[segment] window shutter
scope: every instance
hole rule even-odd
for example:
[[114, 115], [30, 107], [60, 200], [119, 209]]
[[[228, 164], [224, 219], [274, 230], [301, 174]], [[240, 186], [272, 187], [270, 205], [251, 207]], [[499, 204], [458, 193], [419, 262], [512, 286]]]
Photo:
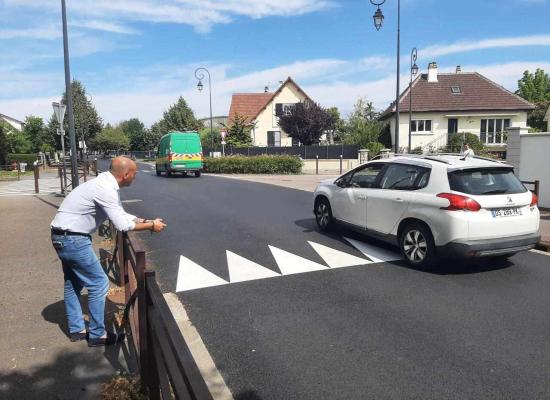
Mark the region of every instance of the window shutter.
[[276, 103], [275, 106], [275, 114], [278, 118], [279, 117], [283, 114], [283, 104], [281, 103]]

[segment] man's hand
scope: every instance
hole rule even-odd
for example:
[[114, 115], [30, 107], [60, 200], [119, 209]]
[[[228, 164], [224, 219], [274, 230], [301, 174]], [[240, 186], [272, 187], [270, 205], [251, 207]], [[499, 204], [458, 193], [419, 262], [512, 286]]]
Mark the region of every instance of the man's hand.
[[157, 233], [160, 232], [165, 229], [167, 225], [163, 222], [163, 219], [159, 218], [157, 218], [152, 221], [153, 224], [152, 231], [157, 232]]

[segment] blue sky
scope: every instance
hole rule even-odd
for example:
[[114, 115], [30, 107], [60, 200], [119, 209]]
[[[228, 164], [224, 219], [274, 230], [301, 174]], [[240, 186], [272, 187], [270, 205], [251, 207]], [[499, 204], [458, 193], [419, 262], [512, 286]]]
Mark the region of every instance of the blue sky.
[[[208, 116], [208, 93], [197, 93], [194, 71], [199, 66], [208, 67], [212, 77], [213, 114], [226, 116], [233, 92], [261, 92], [266, 84], [272, 90], [289, 75], [315, 100], [327, 107], [337, 106], [345, 117], [359, 97], [373, 101], [378, 108], [385, 108], [395, 95], [397, 0], [387, 0], [381, 7], [385, 16], [384, 27], [379, 32], [373, 28], [372, 17], [376, 7], [366, 0], [67, 0], [72, 77], [83, 82], [105, 122], [115, 123], [136, 116], [149, 125], [159, 119], [166, 108], [182, 94], [199, 117]], [[485, 1], [401, 0], [401, 63], [402, 89], [407, 84], [411, 48], [418, 47], [418, 65], [424, 73], [430, 61], [436, 61], [443, 72], [453, 71], [460, 64], [463, 71], [477, 71], [511, 90], [515, 90], [524, 70], [534, 70], [539, 67], [550, 73], [550, 0], [491, 0]], [[21, 119], [30, 114], [46, 117], [51, 116], [51, 102], [58, 99], [64, 88], [60, 0], [0, 0], [0, 113]]]

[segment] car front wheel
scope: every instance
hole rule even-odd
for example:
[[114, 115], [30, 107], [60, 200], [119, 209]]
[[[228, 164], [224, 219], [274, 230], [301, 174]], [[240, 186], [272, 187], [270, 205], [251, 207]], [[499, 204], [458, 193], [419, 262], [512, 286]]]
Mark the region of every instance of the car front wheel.
[[434, 267], [438, 260], [432, 234], [428, 228], [421, 224], [413, 223], [406, 226], [403, 230], [400, 237], [400, 249], [402, 254], [410, 265], [423, 269], [430, 269]]
[[315, 208], [315, 212], [316, 222], [319, 228], [323, 231], [327, 231], [331, 230], [334, 224], [331, 208], [329, 201], [325, 198], [320, 198], [316, 203]]

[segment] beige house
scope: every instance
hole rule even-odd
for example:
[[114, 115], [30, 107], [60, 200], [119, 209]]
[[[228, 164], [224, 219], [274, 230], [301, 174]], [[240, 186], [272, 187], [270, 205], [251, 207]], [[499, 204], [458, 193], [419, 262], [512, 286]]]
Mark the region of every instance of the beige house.
[[6, 122], [14, 128], [19, 131], [23, 131], [22, 130], [24, 126], [24, 122], [0, 113], [0, 119]]
[[[462, 72], [459, 66], [455, 73], [438, 73], [437, 63], [433, 62], [428, 67], [428, 73], [419, 75], [412, 83], [411, 90], [407, 88], [399, 98], [400, 117], [399, 132], [399, 148], [406, 150], [408, 146], [410, 127], [411, 133], [411, 149], [420, 147], [425, 151], [446, 146], [449, 134], [468, 132], [478, 136], [481, 142], [487, 145], [490, 150], [497, 152], [506, 151], [506, 130], [510, 127], [526, 128], [527, 124], [527, 112], [534, 109], [534, 105], [478, 73]], [[382, 115], [381, 119], [390, 120], [392, 143], [394, 143], [395, 131], [395, 104], [392, 104]], [[409, 106], [412, 92], [412, 120], [409, 128]]]
[[547, 121], [547, 132], [550, 132], [550, 104], [545, 115], [544, 120], [545, 121]]
[[236, 114], [237, 115], [247, 118], [247, 122], [251, 125], [251, 135], [254, 146], [290, 146], [299, 144], [286, 134], [278, 125], [278, 116], [284, 114], [289, 107], [305, 100], [311, 100], [307, 94], [289, 77], [274, 93], [265, 92], [263, 93], [239, 93], [233, 94], [229, 114], [229, 124]]

